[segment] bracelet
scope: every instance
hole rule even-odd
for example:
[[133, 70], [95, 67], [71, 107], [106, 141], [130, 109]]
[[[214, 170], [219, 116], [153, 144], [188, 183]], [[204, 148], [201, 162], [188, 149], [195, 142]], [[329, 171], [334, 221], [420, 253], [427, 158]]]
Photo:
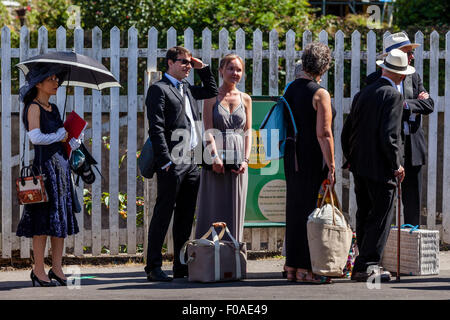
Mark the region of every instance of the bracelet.
[[244, 158], [244, 163], [245, 161], [248, 165], [249, 162], [249, 159], [248, 158]]
[[213, 154], [211, 154], [211, 159], [215, 159], [217, 156], [217, 154], [215, 153]]

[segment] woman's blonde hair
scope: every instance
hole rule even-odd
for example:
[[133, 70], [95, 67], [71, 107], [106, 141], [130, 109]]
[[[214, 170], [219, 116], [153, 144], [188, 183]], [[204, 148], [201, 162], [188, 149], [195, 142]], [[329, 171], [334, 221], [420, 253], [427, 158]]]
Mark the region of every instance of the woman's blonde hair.
[[226, 68], [229, 63], [233, 60], [238, 59], [240, 62], [242, 66], [243, 71], [242, 69], [243, 75], [245, 72], [245, 65], [243, 60], [239, 55], [233, 54], [226, 54], [220, 61], [219, 66], [219, 70], [222, 69]]

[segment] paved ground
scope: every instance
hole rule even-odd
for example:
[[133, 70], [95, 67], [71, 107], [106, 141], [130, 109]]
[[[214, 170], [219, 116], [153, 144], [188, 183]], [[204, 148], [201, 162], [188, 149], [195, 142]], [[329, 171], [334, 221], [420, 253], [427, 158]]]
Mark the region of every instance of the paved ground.
[[[185, 300], [224, 299], [252, 299], [256, 300], [301, 299], [336, 299], [355, 300], [378, 299], [382, 300], [443, 299], [450, 300], [450, 252], [441, 252], [440, 263], [440, 274], [436, 276], [412, 277], [403, 276], [400, 283], [393, 282], [381, 284], [379, 289], [369, 289], [365, 283], [358, 283], [345, 279], [337, 279], [333, 285], [319, 285], [295, 283], [289, 283], [281, 277], [280, 271], [284, 263], [283, 259], [274, 259], [252, 260], [248, 261], [248, 279], [240, 282], [205, 284], [188, 282], [187, 279], [177, 279], [170, 283], [147, 283], [142, 265], [136, 264], [112, 267], [81, 267], [81, 283], [79, 289], [69, 289], [64, 287], [48, 288], [33, 288], [29, 279], [30, 270], [10, 271], [0, 272], [0, 299], [14, 300], [19, 299], [86, 299], [91, 300], [104, 299], [111, 300], [120, 299], [129, 300], [152, 299]], [[162, 268], [170, 273], [171, 264], [165, 264]]]

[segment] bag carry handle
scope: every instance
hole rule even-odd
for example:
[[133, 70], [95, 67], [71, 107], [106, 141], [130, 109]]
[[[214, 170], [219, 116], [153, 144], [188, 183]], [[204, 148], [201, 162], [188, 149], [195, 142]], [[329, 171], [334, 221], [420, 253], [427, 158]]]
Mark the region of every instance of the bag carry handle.
[[[332, 186], [329, 184], [327, 184], [326, 190], [325, 190], [322, 201], [320, 207], [323, 207], [327, 194], [331, 195], [330, 196], [332, 209], [333, 215], [333, 225], [336, 225], [336, 219], [335, 217], [336, 213], [334, 199], [334, 187], [330, 187]], [[338, 210], [337, 209], [338, 214], [345, 219], [345, 218], [342, 213]]]
[[[226, 232], [234, 244], [235, 250], [236, 273], [236, 277], [239, 279], [242, 275], [240, 253], [240, 246], [238, 242], [232, 235], [227, 226], [225, 222], [214, 222], [209, 229], [200, 239], [207, 239], [212, 233], [215, 250], [214, 257], [215, 281], [220, 281], [220, 242], [225, 232]], [[195, 242], [195, 240], [190, 240], [185, 242], [182, 249], [180, 251], [180, 260], [181, 264], [187, 264], [195, 259], [194, 255], [189, 256], [188, 260], [185, 262], [185, 254], [188, 245]], [[218, 236], [215, 228], [222, 227], [221, 231]]]
[[403, 229], [410, 228], [410, 229], [409, 233], [412, 234], [412, 232], [418, 229], [419, 229], [419, 225], [414, 226], [410, 224], [404, 224], [400, 226], [400, 229]]
[[42, 175], [39, 169], [39, 168], [32, 166], [34, 165], [31, 165], [22, 167], [20, 173], [20, 180], [23, 187], [25, 185], [25, 181], [24, 178], [27, 177], [33, 177], [33, 182], [36, 186], [38, 184], [38, 180], [35, 173], [33, 169], [36, 168], [38, 171], [38, 176]]

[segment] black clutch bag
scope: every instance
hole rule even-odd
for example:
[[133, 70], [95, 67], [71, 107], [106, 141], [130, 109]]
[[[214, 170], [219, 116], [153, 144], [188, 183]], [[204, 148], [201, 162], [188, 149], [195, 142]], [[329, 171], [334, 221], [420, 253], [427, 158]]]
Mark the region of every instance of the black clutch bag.
[[[229, 170], [227, 171], [234, 170], [239, 170], [242, 162], [242, 158], [236, 150], [220, 150], [219, 152], [218, 150], [218, 155], [221, 159], [224, 165], [225, 170]], [[209, 154], [207, 154], [208, 159], [205, 159], [208, 161], [203, 160], [202, 167], [208, 170], [212, 170], [212, 166], [213, 160]]]

